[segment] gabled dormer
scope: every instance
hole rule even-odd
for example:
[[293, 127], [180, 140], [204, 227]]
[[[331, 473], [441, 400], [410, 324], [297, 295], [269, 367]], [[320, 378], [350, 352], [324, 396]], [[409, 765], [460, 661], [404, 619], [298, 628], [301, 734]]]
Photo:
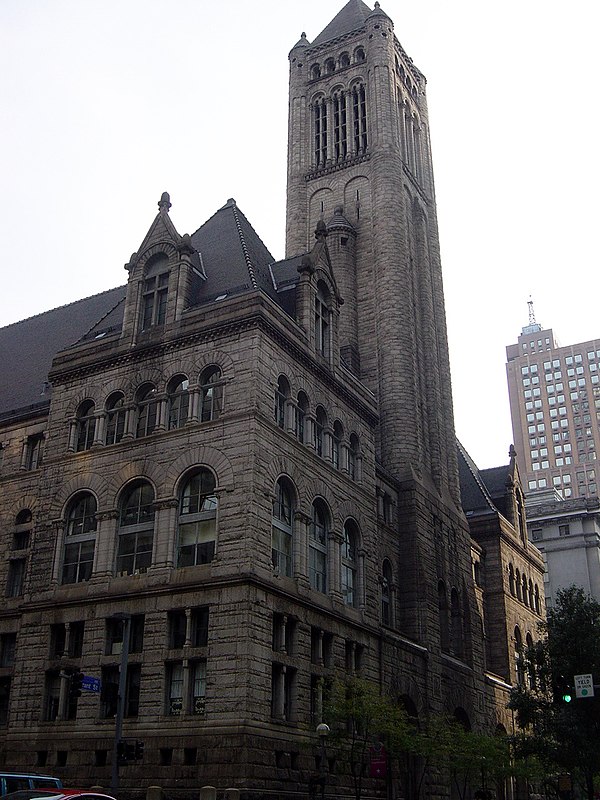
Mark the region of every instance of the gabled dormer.
[[133, 345], [161, 338], [167, 328], [180, 320], [183, 311], [190, 302], [194, 280], [201, 276], [194, 262], [197, 256], [188, 234], [180, 235], [170, 219], [169, 212], [171, 205], [169, 195], [165, 191], [158, 204], [159, 210], [139, 249], [125, 266], [129, 274], [121, 338], [127, 340]]
[[299, 279], [296, 289], [296, 312], [297, 320], [307, 333], [310, 348], [318, 360], [329, 366], [339, 366], [340, 361], [339, 350], [339, 313], [343, 300], [339, 293], [327, 244], [327, 227], [323, 221], [318, 222], [315, 232], [316, 241], [311, 251], [303, 256], [298, 267]]

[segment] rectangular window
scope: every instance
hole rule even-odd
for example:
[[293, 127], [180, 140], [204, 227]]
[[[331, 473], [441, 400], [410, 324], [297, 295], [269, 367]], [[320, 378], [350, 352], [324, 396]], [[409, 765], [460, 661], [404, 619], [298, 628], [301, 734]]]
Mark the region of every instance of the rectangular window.
[[0, 678], [0, 726], [5, 726], [8, 722], [8, 717], [10, 696], [11, 678], [7, 676]]
[[191, 662], [192, 707], [191, 708], [193, 714], [198, 715], [204, 714], [205, 710], [206, 680], [206, 661], [203, 660]]
[[570, 526], [567, 524], [563, 525], [559, 525], [559, 536], [565, 536], [570, 535]]
[[45, 682], [45, 693], [44, 716], [44, 720], [49, 721], [55, 721], [58, 717], [59, 713], [60, 691], [60, 685], [61, 679], [57, 671], [51, 671], [46, 673]]
[[28, 437], [26, 444], [25, 461], [25, 468], [28, 470], [34, 470], [41, 466], [42, 460], [42, 456], [43, 434], [39, 433]]
[[296, 670], [285, 665], [274, 663], [272, 669], [271, 713], [273, 718], [288, 721], [292, 721], [294, 716], [295, 686]]
[[26, 565], [26, 559], [10, 559], [8, 566], [8, 573], [6, 591], [6, 597], [11, 598], [18, 597], [23, 594]]
[[[116, 618], [106, 618], [106, 655], [118, 655], [122, 654], [124, 626], [123, 620]], [[130, 621], [129, 646], [129, 653], [139, 653], [143, 651], [143, 645], [145, 616], [142, 614], [131, 616]]]
[[14, 665], [16, 642], [16, 632], [11, 632], [0, 635], [0, 667], [8, 668]]
[[[117, 712], [117, 705], [119, 678], [119, 667], [115, 665], [102, 667], [102, 692], [101, 697], [103, 718], [113, 718]], [[126, 686], [124, 710], [126, 717], [138, 717], [139, 706], [141, 675], [141, 664], [129, 664], [127, 670]]]
[[167, 714], [174, 716], [178, 716], [184, 713], [183, 700], [184, 674], [183, 662], [176, 662], [167, 665]]

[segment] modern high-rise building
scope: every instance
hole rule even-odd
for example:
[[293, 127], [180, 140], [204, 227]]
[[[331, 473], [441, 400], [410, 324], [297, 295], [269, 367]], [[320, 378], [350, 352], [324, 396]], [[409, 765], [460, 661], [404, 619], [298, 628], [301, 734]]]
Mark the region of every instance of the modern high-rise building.
[[[117, 760], [118, 709], [124, 710], [122, 737], [145, 743], [143, 759], [120, 767], [125, 790], [156, 785], [193, 792], [203, 785], [240, 788], [246, 797], [305, 796], [316, 772], [346, 794], [350, 775], [321, 754], [314, 727], [324, 720], [324, 694], [332, 680], [359, 674], [393, 695], [415, 721], [446, 713], [474, 730], [511, 732], [512, 719], [506, 705], [521, 650], [543, 616], [541, 559], [525, 535], [524, 497], [514, 460], [497, 474], [483, 476], [461, 451], [468, 516], [462, 511], [424, 78], [404, 51], [384, 10], [351, 0], [311, 43], [304, 34], [290, 52], [287, 257], [277, 263], [233, 199], [190, 235], [177, 232], [168, 194], [162, 194], [157, 214], [127, 266], [127, 285], [0, 329], [3, 379], [0, 385], [0, 580], [6, 596], [0, 614], [0, 761], [16, 769], [35, 767], [57, 773], [69, 783], [107, 785]], [[422, 763], [408, 759], [401, 772], [387, 774], [397, 796], [421, 778]], [[424, 776], [425, 797], [449, 797], [449, 783], [438, 770]], [[79, 672], [89, 679], [81, 696], [72, 688]], [[366, 782], [365, 796], [382, 796], [375, 779]]]
[[510, 407], [517, 459], [528, 494], [540, 490], [555, 490], [563, 499], [598, 496], [598, 475], [597, 454], [600, 450], [600, 339], [561, 347], [550, 329], [544, 329], [536, 323], [530, 310], [530, 322], [522, 330], [517, 342], [507, 347], [507, 371]]

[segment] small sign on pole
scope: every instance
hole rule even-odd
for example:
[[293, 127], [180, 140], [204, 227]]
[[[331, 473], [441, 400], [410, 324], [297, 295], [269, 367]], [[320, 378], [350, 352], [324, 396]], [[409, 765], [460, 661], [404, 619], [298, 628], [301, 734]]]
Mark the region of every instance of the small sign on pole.
[[594, 697], [594, 687], [592, 674], [581, 674], [574, 676], [574, 682], [576, 698], [583, 698]]
[[82, 689], [86, 691], [95, 692], [97, 693], [101, 691], [101, 680], [97, 678], [90, 676], [84, 675], [82, 682]]

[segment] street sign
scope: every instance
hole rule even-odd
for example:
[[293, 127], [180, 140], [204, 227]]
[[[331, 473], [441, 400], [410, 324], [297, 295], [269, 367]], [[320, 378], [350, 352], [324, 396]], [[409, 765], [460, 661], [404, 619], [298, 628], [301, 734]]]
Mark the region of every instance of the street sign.
[[87, 691], [98, 693], [101, 691], [101, 680], [97, 678], [89, 676], [84, 676], [81, 685], [82, 690]]
[[594, 693], [593, 674], [581, 674], [574, 676], [574, 681], [576, 698], [583, 698], [594, 697]]

